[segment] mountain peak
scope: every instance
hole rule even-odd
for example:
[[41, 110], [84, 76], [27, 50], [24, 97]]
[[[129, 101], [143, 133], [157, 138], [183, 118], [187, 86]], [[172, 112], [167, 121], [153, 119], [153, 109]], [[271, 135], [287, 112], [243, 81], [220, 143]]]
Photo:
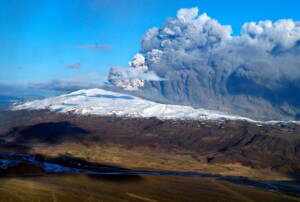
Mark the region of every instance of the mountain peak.
[[41, 100], [37, 100], [28, 102], [12, 107], [12, 110], [31, 110], [48, 109], [51, 111], [62, 113], [72, 112], [77, 114], [88, 115], [110, 116], [114, 115], [123, 117], [146, 118], [155, 117], [159, 119], [172, 119], [207, 120], [217, 120], [228, 119], [233, 120], [237, 119], [241, 120], [254, 121], [250, 119], [238, 116], [230, 115], [226, 113], [216, 111], [201, 109], [197, 109], [187, 106], [164, 104], [151, 101], [127, 94], [114, 92], [97, 88], [95, 89], [81, 90], [66, 94]]

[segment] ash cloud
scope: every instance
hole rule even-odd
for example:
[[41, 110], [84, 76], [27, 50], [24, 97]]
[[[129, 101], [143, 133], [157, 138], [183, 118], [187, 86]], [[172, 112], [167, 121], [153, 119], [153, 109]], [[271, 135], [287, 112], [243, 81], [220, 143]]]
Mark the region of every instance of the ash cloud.
[[[299, 112], [300, 105], [298, 101], [300, 97], [300, 22], [296, 22], [291, 19], [283, 19], [273, 22], [268, 20], [256, 22], [247, 22], [242, 26], [240, 35], [232, 36], [232, 29], [230, 25], [222, 25], [217, 20], [210, 17], [205, 13], [198, 16], [198, 8], [178, 10], [176, 17], [167, 19], [160, 28], [151, 28], [142, 39], [140, 51], [145, 57], [144, 66], [162, 79], [158, 82], [152, 81], [147, 81], [137, 88], [144, 86], [153, 91], [170, 100], [179, 102], [190, 103], [195, 106], [202, 106], [214, 108], [222, 106], [230, 112], [237, 112], [232, 108], [237, 108], [239, 114], [244, 115], [248, 111], [256, 111], [254, 107], [271, 110], [268, 112], [259, 112], [261, 117], [280, 113], [292, 116]], [[275, 109], [278, 105], [280, 109]]]
[[225, 71], [229, 74], [243, 66], [247, 67], [247, 71], [241, 73], [259, 83], [264, 84], [271, 88], [276, 88], [278, 83], [283, 80], [295, 80], [300, 78], [299, 56], [300, 38], [300, 23], [288, 19], [275, 22], [265, 21], [245, 23], [242, 28], [240, 36], [231, 36], [232, 31], [231, 26], [227, 26], [222, 25], [216, 20], [211, 18], [205, 14], [198, 16], [198, 8], [179, 10], [176, 18], [168, 19], [161, 28], [154, 28], [148, 31], [142, 40], [141, 47], [141, 52], [147, 55], [146, 60], [149, 68], [157, 71], [161, 68], [172, 69], [184, 69], [195, 68], [207, 72], [214, 70]]
[[148, 68], [145, 63], [145, 57], [140, 54], [136, 54], [131, 62], [129, 62], [129, 68], [117, 67], [115, 67], [111, 68], [109, 73], [108, 80], [113, 84], [118, 87], [120, 87], [124, 89], [124, 90], [133, 91], [137, 91], [139, 87], [144, 87], [146, 81], [161, 81], [162, 79], [156, 75], [157, 74], [152, 71], [148, 71]]

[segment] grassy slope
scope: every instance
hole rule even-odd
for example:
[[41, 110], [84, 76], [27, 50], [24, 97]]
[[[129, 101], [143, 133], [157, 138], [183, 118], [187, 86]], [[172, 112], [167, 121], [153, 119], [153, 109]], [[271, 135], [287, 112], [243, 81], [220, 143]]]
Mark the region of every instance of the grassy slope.
[[42, 176], [21, 178], [4, 178], [0, 179], [0, 201], [64, 201], [148, 201], [152, 202], [159, 201], [165, 202], [178, 201], [249, 201], [300, 201], [299, 199], [243, 186], [211, 179], [204, 179], [185, 177], [137, 177], [133, 176], [124, 178], [109, 176], [102, 176], [100, 177], [80, 175], [46, 175]]
[[[294, 124], [286, 125], [262, 126], [245, 122], [236, 122], [232, 121], [220, 123], [206, 121], [160, 121], [156, 119], [124, 119], [113, 117], [96, 117], [46, 113], [47, 112], [10, 112], [6, 114], [0, 114], [0, 137], [2, 141], [0, 151], [15, 151], [56, 156], [63, 154], [81, 158], [89, 162], [105, 163], [133, 169], [151, 169], [162, 170], [191, 171], [243, 176], [257, 179], [284, 180], [294, 179], [300, 168], [300, 126]], [[208, 158], [213, 159], [208, 162]]]

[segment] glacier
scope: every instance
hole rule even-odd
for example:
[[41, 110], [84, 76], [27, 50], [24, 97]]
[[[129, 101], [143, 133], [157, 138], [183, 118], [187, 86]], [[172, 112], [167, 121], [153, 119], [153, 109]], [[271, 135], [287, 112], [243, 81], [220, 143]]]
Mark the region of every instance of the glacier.
[[85, 89], [62, 95], [51, 97], [41, 100], [35, 100], [16, 105], [11, 107], [11, 110], [37, 110], [48, 109], [53, 112], [64, 113], [72, 113], [85, 115], [113, 116], [139, 118], [148, 118], [155, 117], [162, 120], [166, 119], [211, 120], [237, 120], [255, 121], [251, 119], [239, 116], [232, 115], [224, 112], [202, 109], [198, 109], [188, 106], [165, 104], [155, 102], [147, 100], [134, 96], [122, 93], [114, 92], [97, 88], [93, 89]]

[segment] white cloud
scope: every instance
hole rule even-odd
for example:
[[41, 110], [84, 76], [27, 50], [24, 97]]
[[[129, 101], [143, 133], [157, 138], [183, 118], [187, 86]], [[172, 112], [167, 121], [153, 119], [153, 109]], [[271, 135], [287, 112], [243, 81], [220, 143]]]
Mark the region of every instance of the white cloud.
[[138, 54], [133, 57], [133, 61], [129, 62], [129, 68], [117, 67], [115, 67], [111, 68], [109, 73], [108, 80], [113, 84], [116, 86], [123, 88], [125, 90], [134, 91], [138, 90], [139, 87], [144, 87], [145, 83], [145, 81], [159, 81], [162, 79], [156, 75], [153, 71], [148, 71], [148, 68], [145, 63], [145, 59], [143, 55], [139, 54]]
[[75, 76], [71, 78], [58, 78], [43, 82], [32, 82], [28, 83], [28, 87], [34, 89], [44, 89], [48, 90], [65, 91], [73, 91], [81, 89], [100, 88], [104, 85], [97, 80], [100, 80], [100, 76], [98, 72], [89, 72], [91, 73], [80, 74]]
[[98, 82], [91, 82], [73, 79], [55, 79], [45, 82], [30, 82], [28, 85], [29, 88], [36, 89], [54, 90], [57, 91], [74, 91], [82, 89], [99, 88], [103, 86], [104, 85]]
[[84, 44], [82, 45], [73, 45], [69, 47], [73, 48], [87, 50], [102, 51], [107, 51], [112, 49], [112, 46], [111, 45], [99, 44]]
[[80, 69], [81, 67], [81, 63], [80, 62], [76, 62], [76, 63], [71, 64], [67, 66], [66, 65], [66, 69], [72, 70], [75, 69]]

